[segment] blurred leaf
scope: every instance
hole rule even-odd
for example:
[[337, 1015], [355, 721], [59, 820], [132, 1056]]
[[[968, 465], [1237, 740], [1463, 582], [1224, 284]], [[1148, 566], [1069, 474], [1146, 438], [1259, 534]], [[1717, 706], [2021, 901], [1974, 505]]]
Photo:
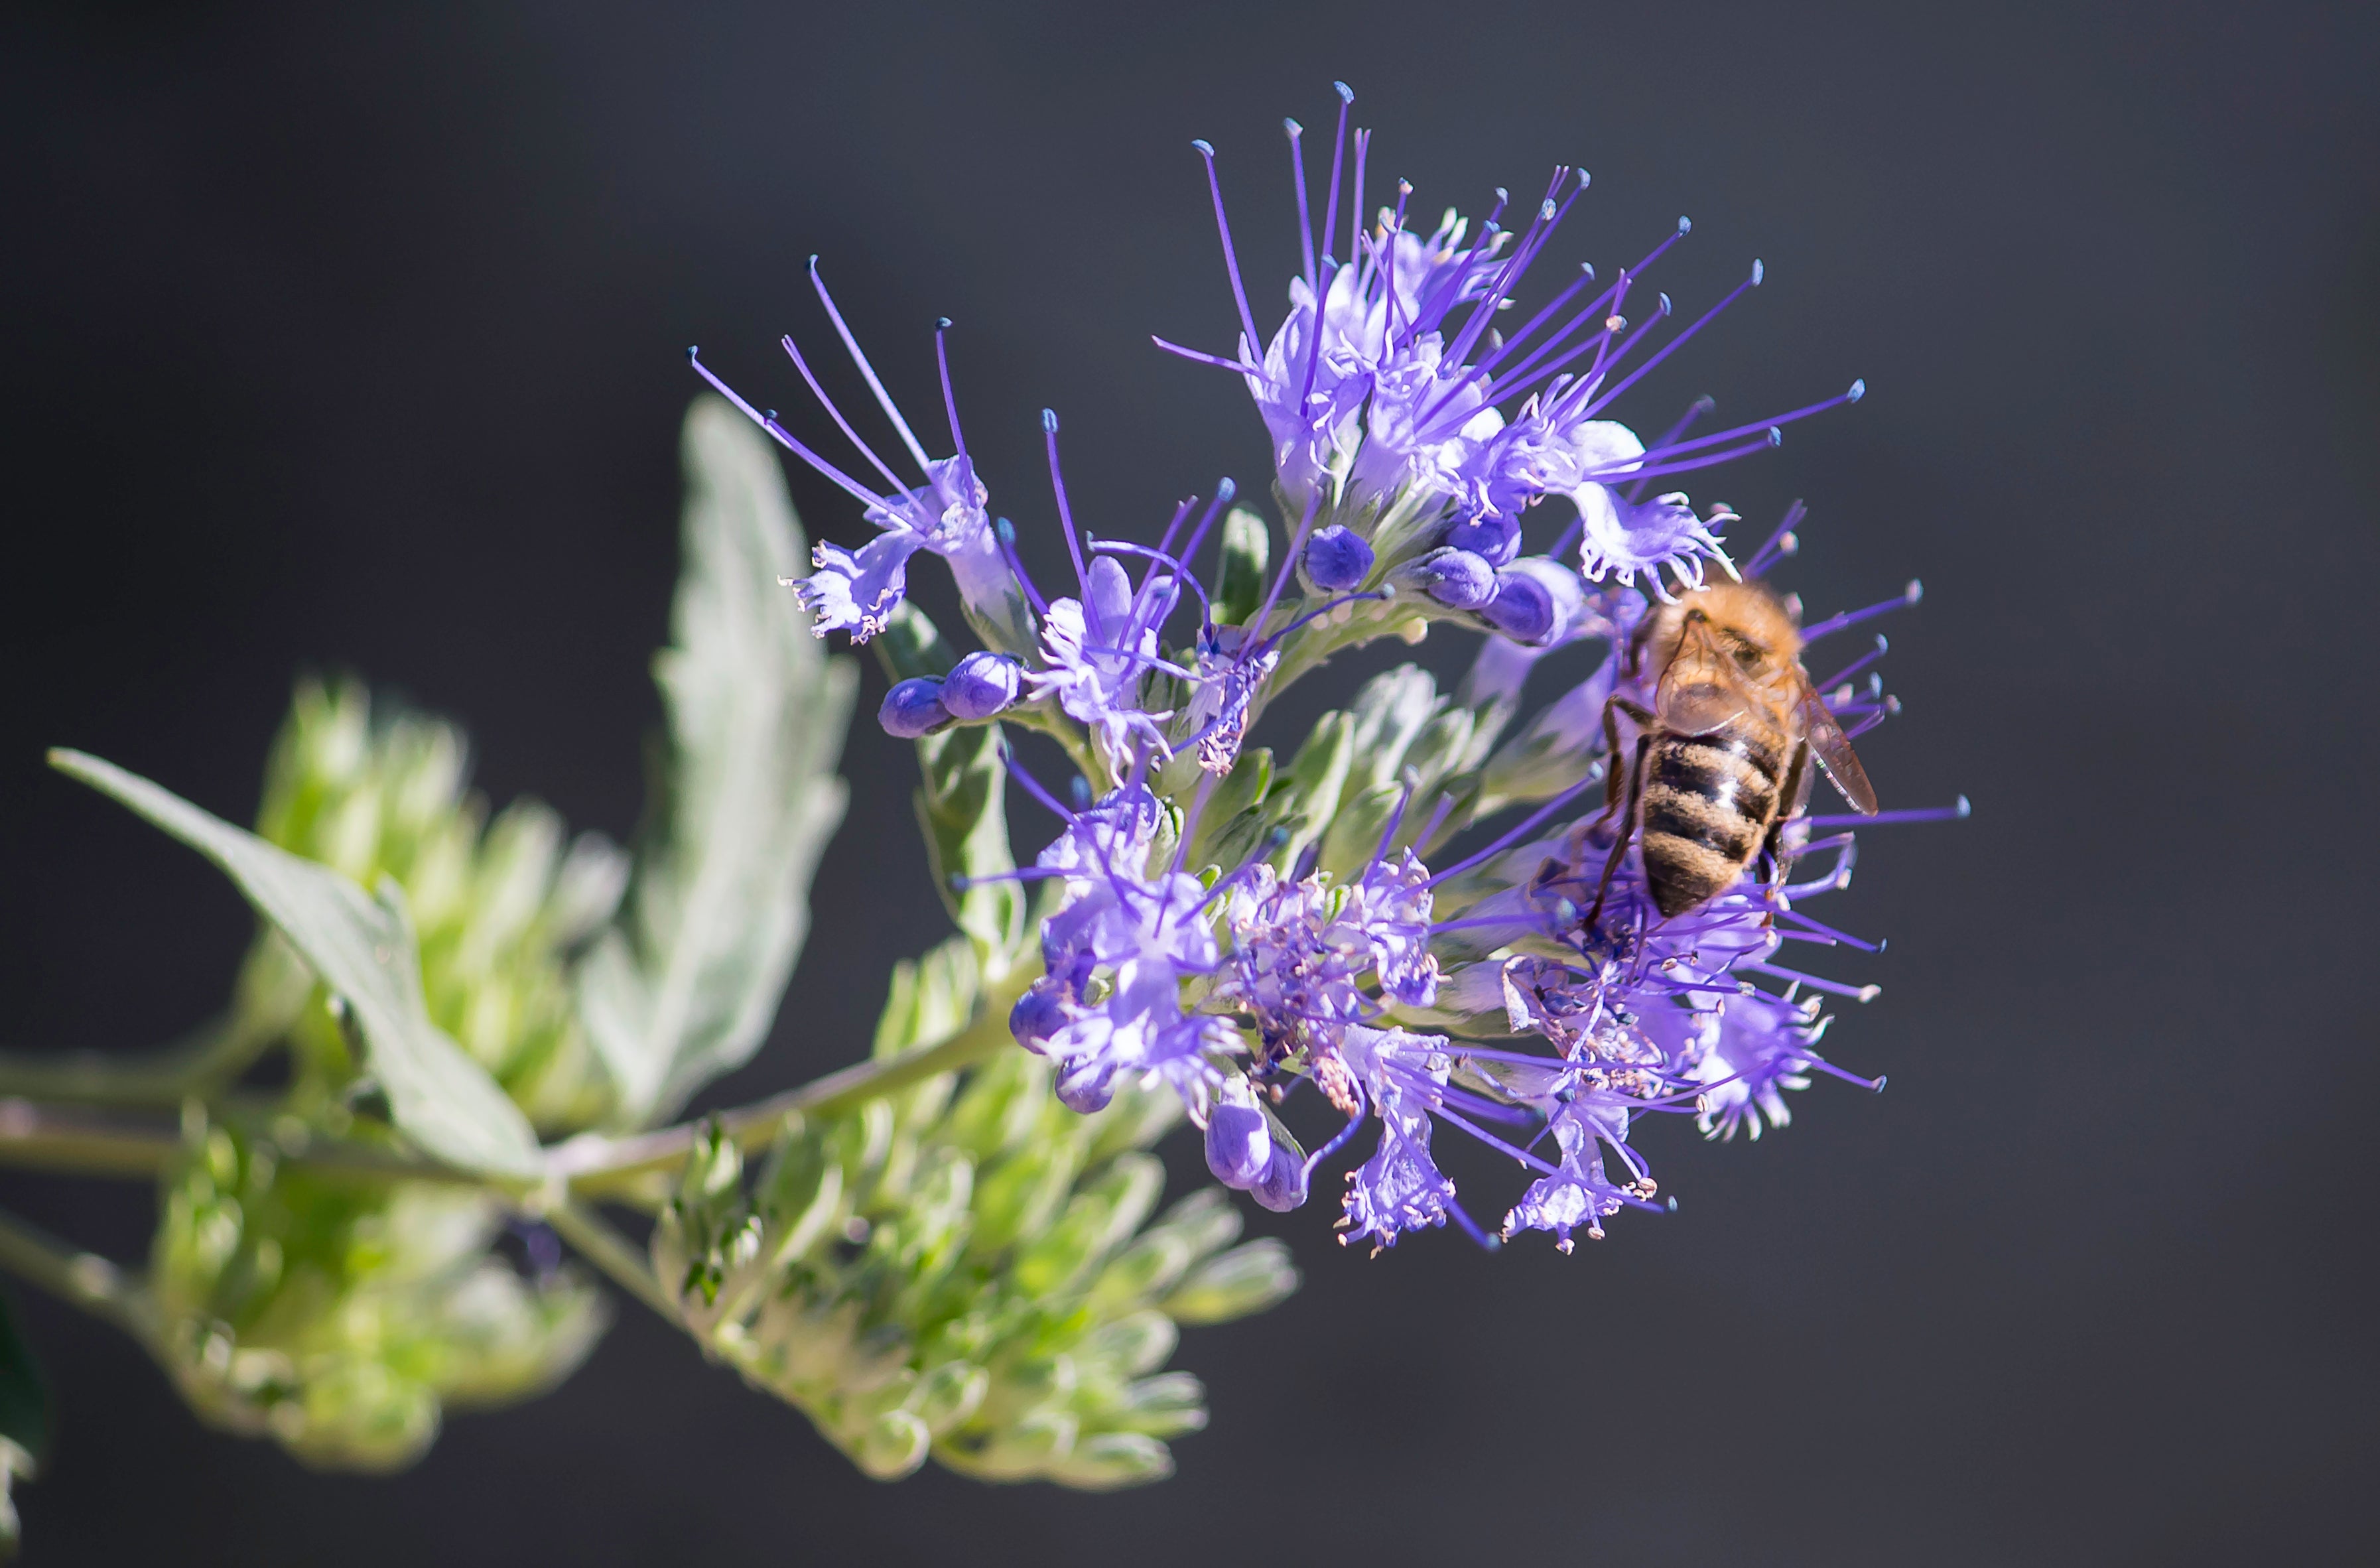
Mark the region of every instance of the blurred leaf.
[[32, 1477], [47, 1447], [49, 1422], [47, 1391], [37, 1367], [16, 1330], [6, 1296], [0, 1296], [0, 1557], [13, 1556], [19, 1541], [19, 1525], [13, 1496], [16, 1481]]
[[[983, 972], [1005, 974], [1025, 940], [1026, 900], [1022, 886], [1013, 881], [977, 881], [1014, 869], [1005, 812], [1006, 742], [1000, 723], [951, 728], [917, 740], [921, 784], [915, 801], [936, 887], [957, 926], [972, 940]], [[894, 609], [886, 630], [873, 643], [892, 680], [947, 675], [956, 662], [954, 652], [929, 617], [905, 601]], [[971, 879], [964, 892], [952, 884], [953, 876]]]
[[1245, 508], [1232, 508], [1223, 524], [1220, 562], [1212, 596], [1212, 613], [1217, 625], [1243, 625], [1249, 621], [1262, 605], [1269, 584], [1269, 529], [1262, 517]]
[[386, 1095], [395, 1126], [428, 1154], [458, 1168], [512, 1175], [534, 1175], [540, 1168], [538, 1142], [526, 1118], [486, 1071], [430, 1020], [424, 1002], [415, 942], [400, 890], [385, 879], [375, 897], [335, 871], [297, 857], [222, 820], [145, 779], [80, 752], [51, 752], [53, 765], [126, 805], [200, 852], [230, 875], [251, 904], [285, 936], [330, 990], [345, 1001], [363, 1039], [368, 1067]]
[[624, 1119], [641, 1124], [674, 1112], [698, 1087], [747, 1061], [766, 1035], [808, 929], [808, 887], [824, 844], [843, 819], [846, 789], [834, 775], [856, 678], [849, 661], [828, 659], [783, 578], [802, 570], [807, 550], [771, 448], [722, 401], [706, 396], [688, 412], [682, 450], [688, 493], [683, 517], [684, 566], [673, 614], [674, 644], [656, 657], [656, 675], [668, 712], [670, 747], [662, 800], [640, 849], [627, 917], [601, 940], [580, 971], [580, 1008], [591, 1039], [622, 1088]]

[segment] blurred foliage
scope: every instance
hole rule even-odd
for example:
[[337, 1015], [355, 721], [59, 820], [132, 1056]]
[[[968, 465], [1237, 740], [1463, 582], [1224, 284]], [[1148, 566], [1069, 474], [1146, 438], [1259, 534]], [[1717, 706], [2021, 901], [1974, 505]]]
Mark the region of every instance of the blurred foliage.
[[443, 1407], [504, 1404], [545, 1391], [577, 1367], [605, 1325], [602, 1297], [574, 1270], [549, 1269], [530, 1278], [490, 1249], [504, 1222], [496, 1201], [469, 1185], [416, 1182], [377, 1185], [285, 1164], [283, 1143], [302, 1149], [308, 1130], [291, 1121], [272, 1138], [249, 1137], [223, 1125], [190, 1127], [185, 1157], [166, 1177], [151, 1279], [162, 1322], [158, 1352], [187, 1398], [212, 1422], [241, 1434], [272, 1436], [305, 1463], [328, 1467], [386, 1471], [413, 1462], [435, 1438]]
[[[945, 1073], [848, 1114], [789, 1125], [747, 1192], [735, 1145], [714, 1132], [697, 1151], [653, 1234], [656, 1271], [707, 1351], [798, 1407], [867, 1473], [888, 1480], [912, 1472], [927, 1458], [983, 1478], [1105, 1489], [1154, 1480], [1172, 1471], [1166, 1439], [1205, 1425], [1202, 1386], [1189, 1372], [1160, 1372], [1184, 1325], [1221, 1321], [1268, 1308], [1297, 1284], [1284, 1247], [1269, 1239], [1232, 1246], [1242, 1222], [1220, 1190], [1201, 1190], [1148, 1223], [1164, 1185], [1161, 1165], [1147, 1151], [1182, 1114], [1171, 1088], [1121, 1090], [1109, 1109], [1087, 1117], [1065, 1109], [1053, 1095], [1046, 1061], [1005, 1048], [968, 1074]], [[972, 945], [964, 937], [898, 970], [875, 1048], [880, 1056], [950, 1036], [983, 1015]]]
[[[301, 683], [271, 759], [257, 833], [274, 845], [336, 869], [369, 890], [386, 875], [402, 886], [419, 945], [423, 991], [432, 1022], [457, 1039], [545, 1134], [588, 1127], [607, 1114], [614, 1095], [575, 1012], [567, 962], [617, 906], [626, 876], [626, 857], [601, 834], [583, 833], [566, 848], [561, 819], [543, 803], [523, 797], [492, 818], [485, 798], [467, 787], [468, 746], [460, 731], [444, 722], [399, 711], [374, 719], [367, 688], [353, 680]], [[303, 1062], [335, 1093], [352, 1068], [339, 1027], [321, 993], [299, 1015], [296, 1035]], [[251, 959], [251, 968], [271, 964], [269, 952]]]

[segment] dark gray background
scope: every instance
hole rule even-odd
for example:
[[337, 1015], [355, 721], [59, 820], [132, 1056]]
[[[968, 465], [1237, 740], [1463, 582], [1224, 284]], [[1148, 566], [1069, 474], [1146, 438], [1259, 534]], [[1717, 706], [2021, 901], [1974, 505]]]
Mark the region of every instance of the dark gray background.
[[[127, 1048], [163, 1039], [216, 1005], [249, 920], [197, 859], [40, 767], [46, 744], [86, 746], [243, 817], [295, 669], [352, 666], [470, 724], [492, 794], [541, 793], [578, 824], [631, 829], [673, 561], [685, 343], [790, 410], [776, 333], [822, 334], [799, 266], [815, 249], [899, 390], [929, 396], [929, 321], [947, 312], [973, 444], [999, 497], [1052, 561], [1034, 411], [1063, 411], [1077, 504], [1103, 531], [1143, 529], [1219, 470], [1261, 475], [1262, 433], [1232, 383], [1151, 351], [1148, 332], [1222, 348], [1232, 322], [1190, 137], [1217, 142], [1268, 323], [1293, 254], [1279, 115], [1327, 125], [1333, 76], [1354, 84], [1380, 176], [1410, 176], [1427, 213], [1575, 160], [1597, 175], [1563, 251], [1629, 261], [1681, 211], [1698, 220], [1665, 284], [1691, 311], [1765, 257], [1768, 284], [1629, 408], [1655, 426], [1698, 391], [1751, 418], [1868, 378], [1872, 396], [1699, 490], [1763, 520], [1806, 493], [1809, 549], [1784, 577], [1820, 612], [1928, 580], [1889, 667], [1910, 712], [1862, 748], [1892, 802], [1977, 801], [1963, 827], [1879, 830], [1838, 918], [1894, 940], [1833, 1053], [1893, 1083], [1878, 1100], [1824, 1082], [1779, 1136], [1706, 1149], [1673, 1124], [1645, 1133], [1678, 1215], [1630, 1218], [1570, 1260], [1531, 1244], [1490, 1258], [1437, 1234], [1371, 1263], [1331, 1246], [1325, 1206], [1283, 1221], [1310, 1282], [1283, 1309], [1184, 1343], [1215, 1412], [1168, 1485], [1105, 1499], [924, 1477], [884, 1488], [634, 1308], [580, 1377], [540, 1405], [455, 1421], [426, 1464], [395, 1481], [310, 1477], [272, 1448], [205, 1433], [128, 1343], [40, 1298], [23, 1306], [63, 1407], [53, 1470], [23, 1494], [32, 1562], [2151, 1562], [2347, 1560], [2373, 1476], [2371, 847], [2374, 420], [2380, 410], [2380, 152], [2368, 6], [1567, 5], [403, 7], [407, 20], [189, 6], [13, 6], [0, 23], [0, 424], [10, 521], [0, 576], [0, 1043]], [[759, 1093], [856, 1054], [892, 960], [941, 930], [906, 817], [907, 751], [863, 724], [849, 750], [855, 808], [820, 878], [822, 917], [770, 1051], [722, 1093]], [[11, 1177], [7, 1202], [123, 1257], [143, 1246], [148, 1195]], [[856, 542], [851, 508], [795, 474], [812, 525]]]

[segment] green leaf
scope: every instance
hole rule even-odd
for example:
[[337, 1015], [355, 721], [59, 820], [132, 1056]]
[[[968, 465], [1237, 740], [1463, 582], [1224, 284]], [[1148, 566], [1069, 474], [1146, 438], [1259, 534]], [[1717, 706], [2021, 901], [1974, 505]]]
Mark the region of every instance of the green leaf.
[[747, 1061], [766, 1036], [808, 929], [808, 888], [821, 850], [843, 817], [847, 792], [833, 772], [850, 716], [856, 675], [849, 661], [827, 658], [784, 579], [803, 569], [806, 549], [772, 448], [723, 401], [705, 395], [688, 412], [682, 449], [688, 492], [683, 517], [684, 566], [673, 611], [674, 645], [657, 656], [655, 672], [667, 709], [670, 744], [662, 801], [640, 850], [627, 916], [601, 941], [579, 972], [579, 1004], [590, 1038], [621, 1088], [624, 1119], [641, 1124], [674, 1112], [699, 1086]]
[[79, 751], [52, 751], [52, 765], [117, 800], [203, 855], [230, 875], [252, 906], [285, 936], [326, 986], [345, 1002], [363, 1039], [367, 1065], [387, 1097], [395, 1126], [426, 1153], [458, 1169], [531, 1176], [540, 1169], [538, 1144], [528, 1122], [485, 1070], [430, 1021], [424, 1003], [416, 943], [400, 890], [384, 879], [376, 897], [330, 869], [290, 854], [216, 818], [145, 779]]
[[1224, 520], [1221, 545], [1221, 557], [1212, 598], [1213, 614], [1217, 625], [1245, 625], [1262, 606], [1269, 585], [1269, 529], [1262, 517], [1245, 508], [1232, 508]]

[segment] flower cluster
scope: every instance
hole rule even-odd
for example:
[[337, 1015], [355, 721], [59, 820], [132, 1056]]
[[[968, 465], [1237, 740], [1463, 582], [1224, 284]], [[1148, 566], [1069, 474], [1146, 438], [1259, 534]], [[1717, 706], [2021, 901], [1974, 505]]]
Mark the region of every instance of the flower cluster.
[[[1202, 1131], [1212, 1174], [1277, 1209], [1305, 1203], [1315, 1171], [1375, 1123], [1378, 1142], [1346, 1179], [1342, 1229], [1378, 1246], [1449, 1222], [1481, 1241], [1542, 1229], [1564, 1249], [1623, 1208], [1657, 1209], [1657, 1185], [1631, 1134], [1653, 1112], [1690, 1116], [1714, 1138], [1784, 1124], [1787, 1092], [1836, 1069], [1817, 1054], [1826, 994], [1876, 994], [1780, 964], [1787, 942], [1876, 950], [1799, 907], [1850, 879], [1852, 820], [1948, 817], [1965, 808], [1830, 819], [1804, 808], [1811, 779], [1891, 710], [1866, 657], [1817, 684], [1799, 665], [1802, 647], [1915, 596], [1798, 628], [1798, 604], [1733, 585], [1794, 552], [1799, 508], [1740, 569], [1724, 545], [1736, 514], [1659, 482], [1774, 446], [1784, 424], [1860, 398], [1863, 385], [1771, 419], [1693, 435], [1706, 398], [1650, 443], [1612, 417], [1618, 399], [1763, 278], [1762, 268], [1681, 330], [1643, 279], [1689, 224], [1605, 280], [1583, 266], [1512, 329], [1500, 326], [1589, 182], [1562, 166], [1516, 228], [1503, 190], [1484, 220], [1409, 224], [1410, 185], [1366, 223], [1367, 130], [1349, 131], [1344, 87], [1318, 234], [1299, 127], [1289, 123], [1303, 262], [1276, 330], [1260, 332], [1240, 269], [1212, 148], [1203, 158], [1240, 334], [1232, 354], [1159, 346], [1241, 376], [1272, 440], [1278, 526], [1235, 505], [1232, 483], [1182, 504], [1154, 545], [1096, 537], [1076, 526], [1059, 463], [1057, 416], [1042, 413], [1052, 496], [1075, 591], [1048, 598], [1025, 572], [1012, 524], [990, 521], [951, 406], [952, 458], [929, 459], [831, 304], [832, 325], [927, 483], [908, 486], [864, 444], [790, 344], [805, 383], [890, 490], [865, 488], [710, 377], [777, 440], [859, 498], [882, 536], [855, 555], [823, 546], [798, 590], [827, 628], [865, 640], [893, 624], [905, 559], [922, 550], [950, 558], [983, 650], [893, 686], [880, 718], [902, 736], [999, 722], [1055, 737], [1080, 773], [1072, 808], [1012, 767], [1062, 825], [1035, 867], [990, 878], [1042, 883], [1041, 966], [1009, 1018], [1016, 1040], [1053, 1063], [1060, 1100], [1093, 1112], [1125, 1086], [1170, 1086]], [[1415, 640], [1442, 620], [1485, 635], [1477, 665], [1451, 700], [1408, 669], [1323, 720], [1286, 767], [1245, 741], [1277, 691], [1340, 650], [1390, 633]], [[1655, 885], [1637, 803], [1647, 746], [1674, 733], [1747, 776], [1693, 809], [1733, 812], [1715, 881], [1688, 897]], [[1720, 589], [1756, 595], [1784, 631], [1738, 650], [1766, 673], [1673, 733], [1663, 662], [1685, 657], [1685, 632], [1647, 639], [1663, 615], [1703, 623]], [[1441, 1124], [1512, 1158], [1530, 1179], [1496, 1227], [1473, 1217], [1432, 1152]], [[1508, 738], [1531, 668], [1586, 643], [1607, 645], [1601, 666]], [[1290, 1124], [1303, 1084], [1336, 1115], [1311, 1154]], [[1546, 550], [1528, 553], [1524, 529], [1548, 498], [1569, 517]], [[1220, 520], [1217, 565], [1203, 580], [1195, 565]], [[1447, 847], [1476, 827], [1488, 842], [1457, 857]]]

